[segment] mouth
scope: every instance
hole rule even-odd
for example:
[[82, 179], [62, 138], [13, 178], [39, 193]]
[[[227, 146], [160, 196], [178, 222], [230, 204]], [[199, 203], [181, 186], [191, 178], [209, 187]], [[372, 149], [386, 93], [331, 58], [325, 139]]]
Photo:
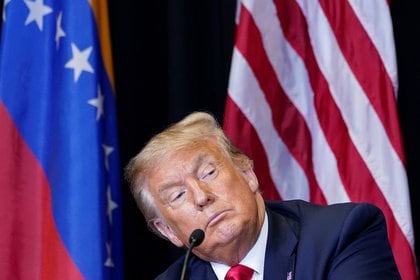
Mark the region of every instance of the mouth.
[[207, 223], [205, 227], [205, 229], [206, 231], [208, 227], [213, 225], [215, 224], [223, 218], [227, 212], [227, 210], [225, 210], [217, 212], [210, 216]]

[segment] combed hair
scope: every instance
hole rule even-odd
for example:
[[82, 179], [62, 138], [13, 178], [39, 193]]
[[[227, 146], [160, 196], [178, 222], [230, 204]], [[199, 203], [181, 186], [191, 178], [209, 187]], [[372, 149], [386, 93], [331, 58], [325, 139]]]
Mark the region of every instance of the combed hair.
[[156, 218], [161, 216], [154, 204], [153, 198], [146, 184], [146, 179], [150, 171], [155, 167], [168, 155], [172, 153], [183, 149], [196, 147], [203, 143], [212, 139], [218, 143], [221, 149], [232, 162], [239, 167], [252, 166], [252, 161], [230, 142], [216, 120], [211, 114], [204, 112], [193, 112], [180, 121], [170, 126], [158, 134], [151, 138], [141, 151], [131, 160], [125, 169], [125, 178], [129, 182], [131, 191], [139, 208], [152, 231], [160, 235], [151, 222]]

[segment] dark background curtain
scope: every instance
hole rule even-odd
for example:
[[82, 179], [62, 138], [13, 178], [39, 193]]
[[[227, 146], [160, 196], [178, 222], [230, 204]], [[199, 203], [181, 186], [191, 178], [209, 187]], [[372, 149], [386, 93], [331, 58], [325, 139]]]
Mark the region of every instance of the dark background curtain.
[[[122, 167], [138, 152], [150, 137], [172, 122], [180, 119], [188, 113], [197, 110], [211, 111], [221, 122], [223, 113], [228, 81], [231, 53], [233, 47], [236, 1], [232, 0], [190, 1], [133, 1], [125, 4], [110, 0], [110, 15], [118, 107], [118, 119], [120, 135], [120, 152]], [[125, 271], [127, 279], [152, 279], [182, 253], [182, 249], [177, 249], [172, 245], [149, 232], [137, 207], [129, 192], [128, 186], [124, 185], [123, 198], [125, 257]]]
[[[236, 0], [188, 1], [123, 1], [109, 0], [111, 30], [117, 98], [121, 164], [122, 170], [131, 157], [135, 155], [149, 138], [169, 124], [180, 119], [188, 113], [197, 110], [211, 111], [220, 121], [222, 120], [228, 80], [231, 54], [234, 36], [234, 18], [236, 6]], [[420, 56], [420, 11], [418, 1], [391, 0], [391, 8], [396, 42], [399, 77], [399, 95], [398, 103], [407, 159], [407, 167], [416, 240], [420, 243], [420, 175], [420, 137], [418, 131], [420, 127]], [[124, 259], [126, 279], [152, 279], [182, 253], [182, 249], [177, 249], [167, 242], [158, 238], [148, 231], [145, 223], [132, 198], [127, 185], [123, 182]], [[420, 246], [416, 245], [417, 260], [420, 256]]]

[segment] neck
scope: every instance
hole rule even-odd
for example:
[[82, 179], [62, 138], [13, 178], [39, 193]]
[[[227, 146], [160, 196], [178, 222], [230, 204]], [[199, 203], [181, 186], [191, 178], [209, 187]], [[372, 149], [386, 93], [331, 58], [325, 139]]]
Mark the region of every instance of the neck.
[[204, 260], [211, 262], [223, 263], [229, 266], [235, 265], [241, 262], [256, 243], [260, 234], [263, 225], [265, 214], [265, 206], [263, 198], [259, 195], [257, 198], [257, 207], [258, 211], [256, 212], [255, 221], [254, 223], [249, 223], [247, 228], [243, 230], [241, 235], [239, 236], [233, 241], [228, 244], [225, 244], [213, 249], [211, 254], [211, 258], [202, 255], [197, 252], [193, 252], [199, 257]]

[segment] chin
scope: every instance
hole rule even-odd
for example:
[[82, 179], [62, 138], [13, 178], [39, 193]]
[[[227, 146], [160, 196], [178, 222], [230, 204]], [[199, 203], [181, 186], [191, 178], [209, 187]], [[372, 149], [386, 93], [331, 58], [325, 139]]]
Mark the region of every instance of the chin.
[[220, 227], [212, 234], [217, 238], [216, 242], [220, 244], [227, 244], [232, 242], [237, 239], [240, 234], [241, 230], [240, 227], [236, 226], [226, 226], [224, 227]]

